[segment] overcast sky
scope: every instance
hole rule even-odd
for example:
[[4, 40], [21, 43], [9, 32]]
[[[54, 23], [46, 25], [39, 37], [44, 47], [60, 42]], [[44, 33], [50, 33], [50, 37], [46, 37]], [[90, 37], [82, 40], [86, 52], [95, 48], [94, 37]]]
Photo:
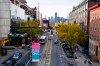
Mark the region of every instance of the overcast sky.
[[65, 17], [66, 18], [71, 10], [72, 10], [73, 6], [77, 6], [82, 0], [26, 0], [28, 5], [33, 8], [34, 7], [38, 7], [38, 1], [39, 3], [39, 8], [40, 6], [39, 11], [41, 12], [44, 18], [46, 14], [47, 17], [51, 16], [54, 16], [54, 13], [57, 12], [58, 14], [58, 16], [63, 17]]

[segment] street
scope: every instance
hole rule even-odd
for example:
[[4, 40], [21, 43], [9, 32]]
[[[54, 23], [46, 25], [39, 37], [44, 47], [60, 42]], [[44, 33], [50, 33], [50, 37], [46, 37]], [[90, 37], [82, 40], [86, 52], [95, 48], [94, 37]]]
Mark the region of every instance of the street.
[[54, 44], [54, 42], [57, 38], [56, 35], [53, 35], [51, 40], [48, 40], [48, 41], [42, 50], [43, 50], [41, 54], [40, 62], [36, 63], [37, 62], [32, 62], [32, 66], [69, 66], [66, 60], [67, 59], [63, 57], [65, 57], [63, 52], [59, 46], [59, 44]]
[[[27, 52], [27, 47], [24, 51], [24, 49], [18, 49], [20, 50], [17, 49], [16, 51], [22, 51], [23, 50], [24, 54], [24, 55], [21, 59], [16, 62], [14, 66], [17, 66], [18, 64], [22, 64], [26, 66], [71, 66], [71, 65], [75, 66], [76, 65], [71, 62], [75, 62], [73, 58], [72, 60], [70, 57], [70, 59], [66, 57], [64, 52], [62, 48], [59, 43], [57, 44], [53, 43], [58, 39], [56, 35], [56, 34], [52, 35], [46, 35], [48, 38], [47, 42], [45, 43], [47, 44], [41, 45], [40, 46], [40, 62], [32, 62], [32, 59], [31, 50], [28, 50]], [[50, 39], [51, 37], [51, 40], [48, 39]], [[10, 54], [10, 51], [9, 52]]]

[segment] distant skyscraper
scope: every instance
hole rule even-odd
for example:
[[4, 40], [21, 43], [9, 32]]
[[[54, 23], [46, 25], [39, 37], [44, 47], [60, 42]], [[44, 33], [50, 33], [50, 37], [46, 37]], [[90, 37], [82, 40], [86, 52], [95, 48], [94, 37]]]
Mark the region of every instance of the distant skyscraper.
[[57, 19], [59, 23], [61, 19], [60, 18], [59, 16]]
[[55, 23], [57, 23], [58, 22], [57, 17], [57, 12], [55, 12]]

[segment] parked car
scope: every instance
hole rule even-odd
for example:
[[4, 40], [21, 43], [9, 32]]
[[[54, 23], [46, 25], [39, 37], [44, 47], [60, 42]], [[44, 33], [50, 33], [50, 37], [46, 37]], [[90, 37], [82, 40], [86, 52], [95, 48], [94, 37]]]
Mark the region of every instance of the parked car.
[[67, 44], [63, 44], [62, 47], [64, 51], [64, 52], [69, 51], [71, 50], [69, 45]]
[[73, 58], [74, 56], [72, 52], [71, 51], [67, 51], [66, 54], [68, 58]]
[[16, 62], [12, 59], [14, 58], [9, 58], [6, 62], [6, 66], [11, 66]]
[[19, 52], [15, 52], [12, 58], [15, 60], [19, 60], [22, 56], [22, 53]]
[[6, 66], [11, 66], [13, 61], [10, 59], [8, 60], [7, 61]]

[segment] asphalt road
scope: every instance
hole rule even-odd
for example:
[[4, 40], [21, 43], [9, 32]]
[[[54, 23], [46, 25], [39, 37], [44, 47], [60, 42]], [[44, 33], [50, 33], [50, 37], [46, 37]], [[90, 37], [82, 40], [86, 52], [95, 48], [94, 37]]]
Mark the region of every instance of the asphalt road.
[[70, 66], [68, 62], [65, 57], [65, 55], [61, 47], [60, 48], [60, 44], [54, 44], [54, 43], [57, 38], [57, 36], [55, 35], [53, 35], [51, 40], [48, 40], [47, 44], [43, 45], [41, 45], [41, 51], [40, 49], [41, 55], [41, 59], [39, 63], [34, 63], [36, 62], [32, 63], [32, 66]]
[[64, 53], [61, 47], [60, 48], [60, 44], [54, 44], [54, 42], [57, 38], [58, 39], [56, 35], [54, 35], [52, 39], [52, 50], [51, 61], [51, 65], [49, 66], [69, 66], [69, 65], [66, 60]]

